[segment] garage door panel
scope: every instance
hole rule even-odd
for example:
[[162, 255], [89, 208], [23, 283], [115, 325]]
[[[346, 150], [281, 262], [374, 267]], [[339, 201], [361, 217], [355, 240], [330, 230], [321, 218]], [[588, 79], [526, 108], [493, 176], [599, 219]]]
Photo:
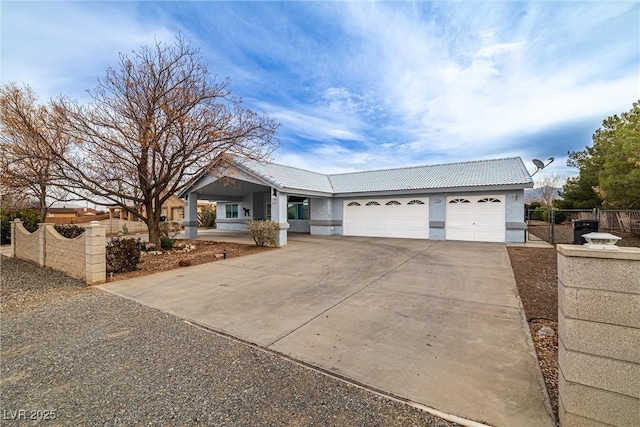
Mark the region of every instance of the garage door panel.
[[504, 196], [465, 196], [447, 197], [446, 228], [446, 240], [484, 241], [491, 242], [505, 242], [505, 226], [504, 217], [505, 213], [504, 202]]
[[356, 200], [348, 200], [344, 202], [344, 221], [343, 225], [344, 235], [374, 237], [419, 238], [428, 239], [428, 198], [377, 198], [369, 200], [364, 199]]

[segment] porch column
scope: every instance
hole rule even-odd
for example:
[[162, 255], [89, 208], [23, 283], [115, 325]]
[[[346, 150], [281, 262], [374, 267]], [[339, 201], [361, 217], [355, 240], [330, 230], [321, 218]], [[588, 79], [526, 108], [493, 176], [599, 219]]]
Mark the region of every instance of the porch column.
[[280, 230], [278, 234], [278, 246], [283, 246], [287, 244], [287, 231], [289, 227], [289, 223], [287, 221], [287, 209], [288, 195], [272, 188], [271, 191], [271, 220], [279, 225]]
[[197, 211], [197, 206], [198, 194], [194, 192], [188, 194], [185, 200], [184, 215], [184, 219], [183, 223], [185, 232], [185, 239], [192, 239], [197, 237], [197, 228], [198, 224]]

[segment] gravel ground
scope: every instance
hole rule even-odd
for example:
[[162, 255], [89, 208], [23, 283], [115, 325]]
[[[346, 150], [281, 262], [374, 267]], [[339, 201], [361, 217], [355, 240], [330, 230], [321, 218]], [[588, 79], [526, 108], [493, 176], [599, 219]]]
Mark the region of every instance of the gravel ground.
[[[178, 318], [90, 287], [56, 272], [39, 268], [32, 263], [1, 257], [1, 313], [2, 317], [0, 382], [2, 425], [101, 426], [142, 425], [169, 425], [308, 426], [342, 425], [375, 426], [456, 426], [412, 407], [368, 392], [280, 358], [193, 327]], [[19, 410], [24, 410], [24, 417], [56, 418], [48, 421], [11, 421], [20, 416]]]
[[[521, 298], [542, 373], [544, 378], [553, 411], [557, 421], [558, 413], [558, 319], [557, 254], [555, 248], [529, 248], [509, 247], [508, 251], [516, 282], [518, 291]], [[554, 332], [551, 336], [538, 333], [543, 326]]]

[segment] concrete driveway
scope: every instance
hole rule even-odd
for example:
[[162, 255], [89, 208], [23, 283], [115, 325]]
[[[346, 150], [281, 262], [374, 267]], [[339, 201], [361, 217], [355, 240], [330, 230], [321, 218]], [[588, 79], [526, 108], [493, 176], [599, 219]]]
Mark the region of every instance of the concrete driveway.
[[278, 250], [101, 285], [102, 289], [216, 329], [370, 386], [447, 413], [488, 424], [504, 426], [549, 426], [553, 424], [545, 405], [534, 349], [528, 338], [505, 244], [393, 239], [299, 236], [290, 234], [289, 245]]

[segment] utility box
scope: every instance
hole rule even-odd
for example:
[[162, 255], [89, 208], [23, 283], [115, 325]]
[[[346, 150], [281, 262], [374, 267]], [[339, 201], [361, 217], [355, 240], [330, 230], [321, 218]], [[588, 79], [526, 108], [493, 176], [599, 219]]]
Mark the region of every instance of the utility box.
[[589, 233], [594, 232], [598, 232], [598, 228], [599, 222], [598, 220], [573, 220], [574, 239], [573, 244], [577, 245], [581, 245], [587, 242], [582, 236]]

